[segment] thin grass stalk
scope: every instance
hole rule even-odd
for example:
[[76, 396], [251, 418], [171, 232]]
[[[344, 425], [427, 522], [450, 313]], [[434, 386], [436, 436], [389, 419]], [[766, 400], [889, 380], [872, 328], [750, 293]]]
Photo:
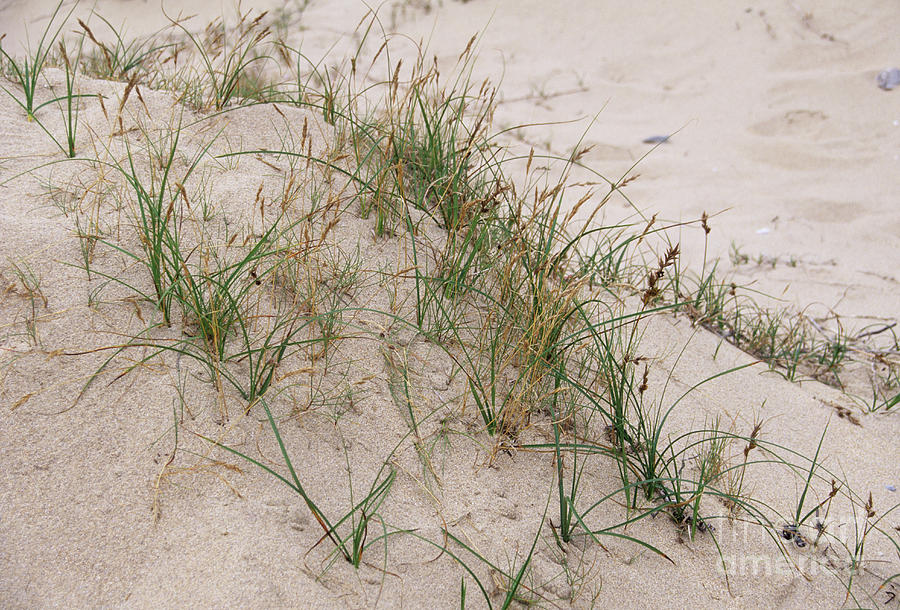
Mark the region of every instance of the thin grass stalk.
[[63, 5], [63, 0], [60, 0], [53, 11], [40, 39], [37, 48], [33, 52], [29, 49], [21, 62], [17, 62], [2, 46], [2, 38], [0, 38], [0, 52], [6, 60], [12, 71], [17, 83], [23, 90], [24, 100], [21, 100], [7, 88], [0, 85], [26, 113], [28, 122], [35, 121], [35, 114], [39, 109], [55, 100], [50, 101], [35, 105], [35, 96], [38, 86], [38, 82], [48, 57], [62, 29], [75, 9], [75, 3], [54, 31], [53, 25]]

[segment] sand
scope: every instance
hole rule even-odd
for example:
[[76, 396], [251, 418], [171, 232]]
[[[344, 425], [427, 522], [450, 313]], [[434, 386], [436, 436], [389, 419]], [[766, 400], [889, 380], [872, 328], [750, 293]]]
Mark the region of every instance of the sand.
[[[329, 372], [317, 371], [271, 400], [302, 482], [327, 514], [340, 514], [372, 484], [387, 460], [397, 477], [368, 534], [374, 539], [384, 525], [404, 531], [369, 549], [359, 570], [338, 559], [299, 497], [266, 472], [198, 438], [213, 436], [283, 472], [280, 455], [262, 410], [242, 417], [239, 397], [227, 394], [228, 420], [200, 368], [170, 355], [117, 379], [117, 375], [147, 351], [131, 351], [74, 400], [110, 352], [69, 355], [119, 343], [143, 330], [155, 312], [115, 284], [95, 294], [103, 279], [86, 280], [70, 210], [90, 204], [91, 170], [63, 159], [56, 146], [4, 92], [0, 100], [0, 262], [4, 291], [0, 319], [0, 607], [59, 606], [458, 607], [463, 577], [470, 607], [486, 605], [472, 578], [440, 548], [444, 526], [504, 570], [517, 570], [540, 530], [525, 593], [546, 607], [828, 607], [898, 603], [900, 582], [878, 585], [900, 569], [896, 548], [873, 536], [849, 601], [841, 549], [788, 547], [787, 562], [763, 527], [717, 520], [719, 551], [708, 535], [691, 540], [662, 515], [635, 523], [626, 533], [656, 545], [672, 562], [632, 543], [608, 537], [559, 550], [541, 517], [548, 500], [555, 515], [552, 455], [524, 450], [497, 451], [472, 406], [458, 407], [465, 388], [443, 351], [403, 331], [384, 344], [362, 339], [337, 348]], [[735, 280], [834, 327], [834, 313], [849, 335], [897, 321], [900, 310], [900, 93], [877, 88], [876, 73], [900, 63], [895, 1], [707, 3], [473, 0], [466, 2], [402, 2], [382, 7], [383, 28], [402, 33], [393, 46], [395, 57], [413, 58], [420, 40], [447, 70], [477, 33], [475, 81], [490, 77], [499, 87], [495, 126], [531, 125], [502, 140], [514, 150], [567, 156], [578, 142], [591, 147], [582, 160], [612, 180], [639, 174], [604, 210], [605, 220], [638, 222], [655, 214], [662, 225], [711, 216], [708, 242], [698, 224], [670, 229], [686, 267], [697, 270], [716, 259]], [[858, 398], [816, 381], [793, 382], [757, 363], [692, 391], [672, 414], [672, 430], [696, 429], [718, 415], [743, 435], [763, 419], [763, 437], [812, 458], [827, 425], [819, 459], [881, 513], [900, 502], [900, 407], [868, 414]], [[651, 386], [657, 391], [669, 380], [667, 403], [710, 375], [754, 359], [679, 315], [649, 321], [640, 350], [653, 360]], [[281, 105], [246, 108], [185, 128], [184, 145], [192, 155], [218, 130], [214, 153], [279, 146], [279, 127], [310, 125], [315, 151], [325, 151], [333, 133], [317, 113]], [[204, 161], [195, 177], [238, 227], [258, 227], [257, 197], [261, 191], [272, 212], [287, 167], [244, 156], [222, 164]], [[314, 2], [288, 20], [289, 37], [312, 58], [356, 48], [362, 2]], [[423, 425], [437, 476], [427, 472], [410, 442], [405, 416], [392, 397], [385, 349], [409, 362], [411, 391], [422, 413], [437, 414]], [[348, 214], [331, 236], [339, 244], [363, 243], [362, 269], [398, 265], [397, 243], [372, 234], [372, 221]], [[0, 5], [4, 50], [39, 31], [55, 3], [11, 0]], [[168, 23], [155, 3], [136, 0], [98, 0], [96, 10], [134, 35], [153, 32]], [[82, 110], [80, 144], [87, 154], [123, 154], [115, 120], [91, 100]], [[747, 486], [787, 518], [802, 492], [801, 478], [761, 468]], [[129, 97], [124, 126], [166, 127], [174, 120], [172, 94], [143, 87], [143, 102]], [[588, 506], [620, 485], [611, 460], [598, 458], [585, 469], [580, 495]], [[351, 297], [361, 308], [388, 309], [389, 296], [373, 279]], [[477, 572], [495, 605], [502, 603], [501, 578], [451, 544]], [[111, 116], [126, 85], [84, 78], [81, 91], [106, 95]], [[235, 14], [228, 3], [181, 3], [183, 13], [200, 12], [194, 23]], [[852, 548], [854, 515], [846, 504], [834, 505], [834, 532]], [[94, 264], [137, 283], [141, 271], [106, 253]], [[15, 277], [13, 262], [39, 275], [42, 297], [35, 302]], [[619, 496], [593, 513], [597, 523], [611, 525], [627, 518]], [[547, 442], [553, 435], [546, 417], [537, 417], [519, 442]], [[99, 221], [110, 230], [126, 215], [108, 204]], [[362, 312], [347, 323], [378, 331], [379, 320]], [[897, 540], [900, 511], [879, 522]], [[865, 381], [869, 363], [861, 359], [852, 379]], [[58, 133], [60, 116], [47, 111], [47, 128]], [[245, 2], [243, 8], [269, 9], [280, 3]], [[644, 138], [672, 134], [656, 148]], [[49, 69], [50, 84], [62, 82], [62, 72]], [[311, 387], [323, 390], [310, 408]], [[188, 110], [184, 124], [204, 116]], [[38, 321], [28, 331], [33, 303]]]

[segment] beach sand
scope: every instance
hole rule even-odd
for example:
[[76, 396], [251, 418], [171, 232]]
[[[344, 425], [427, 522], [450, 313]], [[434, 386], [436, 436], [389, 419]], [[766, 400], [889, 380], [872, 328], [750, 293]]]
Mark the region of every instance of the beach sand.
[[[780, 529], [717, 519], [715, 535], [688, 536], [661, 513], [618, 531], [652, 544], [672, 561], [634, 542], [607, 536], [558, 548], [545, 515], [556, 515], [553, 454], [510, 447], [497, 451], [447, 353], [415, 333], [386, 331], [368, 310], [387, 311], [391, 300], [374, 271], [399, 267], [397, 240], [374, 237], [372, 220], [348, 212], [329, 237], [348, 253], [361, 243], [360, 267], [373, 275], [350, 299], [357, 310], [346, 323], [387, 340], [354, 339], [336, 347], [327, 370], [307, 371], [300, 354], [286, 369], [270, 405], [303, 485], [327, 515], [341, 515], [391, 468], [397, 473], [389, 495], [369, 524], [368, 537], [402, 529], [369, 549], [358, 569], [339, 559], [300, 497], [273, 476], [200, 438], [213, 437], [283, 473], [283, 461], [264, 412], [256, 406], [245, 417], [235, 392], [218, 392], [201, 367], [169, 353], [142, 364], [151, 347], [127, 350], [82, 393], [86, 381], [120, 345], [160, 316], [122, 285], [86, 277], [74, 223], [75, 209], [95, 209], [106, 236], [133, 222], [110, 190], [95, 189], [98, 167], [66, 161], [54, 143], [5, 92], [0, 97], [0, 329], [0, 607], [459, 607], [461, 578], [471, 608], [487, 604], [470, 574], [439, 547], [446, 545], [476, 572], [494, 606], [502, 604], [505, 579], [443, 536], [444, 527], [506, 573], [516, 573], [539, 536], [521, 594], [545, 607], [828, 607], [899, 604], [900, 581], [879, 585], [900, 571], [898, 548], [873, 532], [849, 599], [845, 544], [853, 551], [867, 498], [879, 517], [900, 501], [900, 407], [867, 413], [863, 392], [876, 364], [863, 352], [848, 367], [853, 393], [810, 379], [795, 383], [681, 315], [654, 316], [645, 326], [639, 353], [651, 360], [650, 392], [667, 406], [687, 392], [667, 422], [671, 434], [703, 427], [716, 418], [742, 436], [763, 420], [762, 438], [804, 456], [817, 459], [856, 493], [857, 506], [836, 500], [830, 516], [832, 547], [779, 545]], [[652, 215], [680, 248], [683, 268], [699, 272], [718, 259], [722, 275], [757, 292], [760, 303], [802, 311], [828, 331], [839, 327], [848, 337], [896, 323], [900, 308], [900, 92], [877, 88], [877, 72], [900, 64], [897, 2], [668, 2], [450, 0], [385, 4], [380, 26], [393, 33], [392, 60], [411, 65], [420, 49], [447, 73], [476, 34], [473, 83], [488, 77], [498, 88], [494, 130], [526, 125], [497, 139], [514, 154], [568, 157], [576, 146], [589, 148], [580, 160], [613, 182], [639, 174], [608, 202], [597, 221], [634, 223], [638, 233]], [[181, 172], [208, 141], [214, 154], [280, 147], [287, 129], [308, 125], [312, 152], [326, 156], [335, 135], [320, 113], [283, 104], [250, 106], [214, 117], [188, 109], [181, 115], [170, 91], [143, 87], [116, 113], [127, 84], [82, 77], [81, 92], [106, 96], [105, 107], [85, 99], [80, 117], [79, 156], [124, 158], [124, 137], [140, 126], [156, 131], [183, 122]], [[259, 233], [276, 212], [287, 162], [250, 156], [203, 161], [186, 188], [222, 206], [223, 236]], [[311, 58], [355, 52], [366, 7], [359, 1], [313, 2], [284, 13], [287, 38]], [[748, 472], [744, 490], [788, 520], [803, 493], [804, 472], [765, 466]], [[9, 0], [0, 9], [4, 50], [36, 37], [56, 3]], [[169, 23], [156, 3], [137, 0], [97, 0], [96, 11], [134, 36], [151, 34]], [[408, 389], [423, 415], [431, 467], [421, 460], [390, 382], [398, 361], [409, 365]], [[622, 486], [613, 460], [595, 456], [587, 461], [578, 492], [584, 509]], [[138, 267], [103, 248], [93, 266], [151, 292]], [[180, 3], [191, 28], [236, 12], [225, 1]], [[628, 519], [621, 492], [591, 512], [592, 524], [604, 528]], [[546, 414], [535, 416], [518, 443], [551, 443], [553, 429]], [[830, 476], [820, 474], [806, 509], [825, 501]], [[63, 129], [59, 112], [49, 105], [39, 117], [53, 134]], [[63, 72], [50, 67], [40, 96], [63, 83]], [[897, 541], [900, 510], [877, 523]], [[345, 195], [339, 176], [318, 185], [337, 198]], [[40, 294], [30, 292], [15, 270], [40, 278]], [[868, 345], [890, 349], [890, 330], [872, 336]], [[183, 338], [177, 324], [157, 331], [174, 342]], [[242, 9], [273, 9], [281, 2], [243, 2]], [[688, 391], [709, 376], [742, 365], [750, 365]], [[576, 168], [572, 181], [597, 181], [596, 175]], [[382, 41], [375, 35], [364, 43], [371, 58]], [[708, 512], [724, 512], [716, 498], [703, 499]], [[642, 141], [653, 136], [671, 136], [657, 147]], [[375, 69], [359, 79], [390, 80]], [[695, 221], [707, 213], [709, 234]], [[140, 251], [136, 237], [121, 241]]]

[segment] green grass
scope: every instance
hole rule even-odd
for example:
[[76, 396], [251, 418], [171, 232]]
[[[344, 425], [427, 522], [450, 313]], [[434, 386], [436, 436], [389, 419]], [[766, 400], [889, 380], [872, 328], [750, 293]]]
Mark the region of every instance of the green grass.
[[[77, 46], [77, 53], [71, 57], [67, 45], [60, 35], [76, 5], [59, 19], [63, 4], [61, 0], [55, 7], [35, 49], [28, 48], [25, 57], [18, 60], [2, 48], [2, 38], [0, 38], [0, 53], [6, 65], [6, 76], [17, 86], [12, 89], [0, 85], [3, 89], [25, 112], [28, 122], [35, 122], [53, 141], [67, 157], [74, 158], [76, 154], [76, 138], [79, 114], [79, 99], [93, 96], [76, 93], [76, 81], [81, 64], [84, 36], [80, 37]], [[36, 97], [46, 65], [59, 63], [65, 74], [64, 93], [38, 103]], [[63, 119], [64, 133], [62, 137], [53, 134], [36, 115], [38, 111], [51, 104], [58, 104]], [[16, 88], [21, 88], [21, 96], [17, 93]], [[51, 55], [56, 48], [56, 56]]]
[[63, 152], [70, 158], [74, 158], [76, 153], [75, 142], [77, 130], [79, 113], [78, 100], [83, 96], [75, 94], [75, 83], [83, 49], [83, 38], [79, 41], [77, 54], [71, 61], [63, 41], [58, 42], [59, 53], [63, 63], [65, 74], [65, 95], [57, 101], [64, 101], [65, 105], [62, 109], [62, 113], [65, 132], [65, 146], [59, 145]]
[[687, 281], [676, 272], [673, 281], [677, 298], [683, 302], [682, 307], [695, 322], [717, 334], [737, 347], [766, 362], [775, 370], [781, 372], [788, 380], [795, 381], [807, 376], [842, 388], [840, 375], [843, 363], [850, 354], [850, 339], [840, 327], [834, 334], [827, 334], [803, 312], [794, 312], [787, 308], [767, 308], [759, 305], [748, 292], [732, 282], [722, 281], [717, 276], [718, 263], [714, 263], [708, 272], [697, 280], [693, 288], [687, 288]]
[[117, 30], [112, 23], [100, 14], [93, 13], [104, 25], [106, 30], [113, 35], [114, 41], [108, 44], [98, 39], [88, 24], [79, 19], [78, 24], [97, 50], [85, 58], [84, 71], [96, 78], [129, 82], [136, 73], [143, 74], [149, 69], [149, 64], [164, 50], [172, 47], [175, 43], [158, 43], [154, 42], [168, 27], [158, 31], [143, 39], [126, 39], [123, 27]]
[[[141, 296], [150, 299], [163, 314], [165, 323], [171, 323], [173, 299], [178, 299], [190, 306], [201, 307], [202, 301], [190, 301], [197, 294], [190, 278], [184, 277], [186, 259], [180, 233], [185, 212], [182, 207], [187, 205], [183, 185], [197, 167], [212, 142], [207, 143], [193, 158], [184, 172], [179, 176], [172, 175], [182, 129], [178, 126], [154, 142], [150, 133], [144, 132], [144, 158], [140, 159], [126, 138], [126, 162], [115, 161], [110, 166], [124, 178], [129, 196], [127, 205], [140, 246], [140, 250], [131, 250], [124, 246], [104, 240], [104, 245], [120, 252], [144, 267], [152, 284], [152, 295], [139, 287], [126, 285]], [[117, 277], [107, 276], [110, 281], [122, 283]]]
[[251, 71], [260, 63], [265, 63], [270, 58], [266, 55], [257, 54], [257, 50], [270, 34], [269, 28], [263, 25], [265, 11], [251, 20], [249, 11], [244, 13], [233, 31], [226, 32], [222, 21], [217, 21], [209, 24], [202, 36], [195, 34], [180, 20], [171, 20], [173, 26], [181, 31], [193, 47], [201, 63], [202, 78], [192, 71], [182, 77], [185, 84], [185, 99], [201, 110], [211, 109], [221, 111], [236, 97], [259, 97], [265, 87], [257, 82], [256, 75]]
[[30, 45], [26, 52], [26, 56], [18, 61], [2, 47], [2, 39], [0, 39], [0, 52], [5, 60], [11, 80], [23, 90], [20, 98], [17, 93], [3, 86], [4, 91], [12, 97], [21, 108], [25, 111], [28, 121], [34, 121], [35, 113], [43, 107], [55, 101], [51, 100], [39, 102], [35, 99], [45, 65], [62, 30], [75, 8], [75, 5], [58, 21], [64, 1], [60, 0], [53, 11], [36, 47], [32, 49]]
[[[380, 540], [367, 541], [369, 524], [373, 520], [378, 518], [378, 510], [389, 494], [397, 473], [385, 465], [376, 476], [364, 498], [356, 503], [353, 498], [351, 482], [351, 508], [342, 516], [332, 523], [325, 514], [316, 504], [305, 489], [291, 460], [275, 421], [266, 402], [262, 399], [260, 403], [265, 411], [269, 425], [278, 444], [281, 454], [290, 476], [286, 477], [259, 461], [221, 443], [216, 444], [255, 465], [285, 484], [294, 492], [299, 495], [323, 531], [323, 539], [327, 538], [346, 561], [359, 569], [365, 550]], [[350, 530], [343, 534], [342, 528]]]

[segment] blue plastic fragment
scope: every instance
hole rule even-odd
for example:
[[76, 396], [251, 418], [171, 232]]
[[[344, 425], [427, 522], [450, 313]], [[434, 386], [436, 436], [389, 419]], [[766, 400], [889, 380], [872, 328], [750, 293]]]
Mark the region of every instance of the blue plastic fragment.
[[656, 135], [645, 138], [642, 142], [646, 144], [661, 144], [669, 141], [670, 136], [666, 135]]

